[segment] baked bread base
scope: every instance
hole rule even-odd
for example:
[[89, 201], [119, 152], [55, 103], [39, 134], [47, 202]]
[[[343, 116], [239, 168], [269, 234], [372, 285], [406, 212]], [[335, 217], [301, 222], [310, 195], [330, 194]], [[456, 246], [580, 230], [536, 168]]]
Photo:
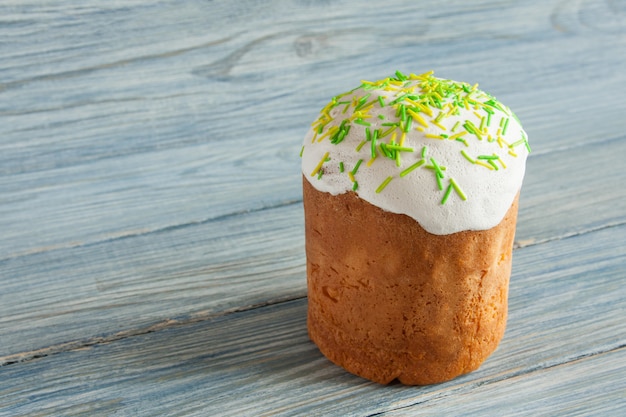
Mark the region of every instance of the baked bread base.
[[508, 288], [518, 203], [518, 196], [499, 225], [485, 231], [467, 231], [446, 235], [431, 235], [409, 216], [387, 212], [361, 199], [353, 192], [335, 196], [317, 190], [303, 177], [308, 293], [308, 335], [327, 358], [350, 372], [385, 385], [395, 379], [407, 385], [424, 385], [442, 382], [477, 369], [496, 348], [504, 333], [507, 315]]

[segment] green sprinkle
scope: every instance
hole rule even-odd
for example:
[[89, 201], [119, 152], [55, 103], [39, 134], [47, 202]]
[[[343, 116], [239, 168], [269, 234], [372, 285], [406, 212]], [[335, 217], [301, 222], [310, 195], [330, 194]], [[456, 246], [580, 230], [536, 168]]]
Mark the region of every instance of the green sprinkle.
[[528, 141], [526, 136], [525, 136], [523, 132], [522, 133], [522, 137], [524, 141], [525, 146], [529, 154], [530, 152], [531, 154], [531, 149]]
[[305, 146], [303, 145], [300, 152], [299, 156], [302, 157], [304, 150]]
[[395, 74], [398, 80], [401, 81], [405, 81], [409, 78], [401, 72], [400, 71], [396, 71]]
[[488, 113], [486, 125], [489, 127], [491, 122], [491, 116], [493, 113], [494, 112], [490, 111]]
[[461, 150], [461, 153], [465, 158], [466, 159], [473, 164], [474, 164], [477, 162], [472, 158], [463, 150]]
[[496, 164], [493, 159], [490, 159], [487, 161], [495, 170], [499, 170], [498, 166]]
[[371, 136], [371, 154], [372, 158], [375, 158], [376, 156], [376, 149], [377, 143], [376, 145], [378, 134], [378, 130], [375, 130], [373, 134]]
[[384, 120], [385, 118], [385, 116], [381, 114], [379, 114], [378, 117], [379, 119]]
[[463, 201], [467, 200], [467, 197], [453, 178], [450, 178], [450, 183], [457, 193], [461, 198]]
[[378, 101], [380, 105], [381, 109], [383, 107], [385, 107], [385, 102], [384, 104], [383, 98], [382, 96], [378, 96]]
[[393, 178], [394, 177], [389, 176], [381, 183], [375, 191], [376, 193], [380, 193], [389, 183]]
[[465, 146], [469, 146], [467, 142], [464, 138], [460, 137], [456, 138], [455, 140], [460, 142], [464, 144]]
[[513, 148], [517, 146], [526, 142], [526, 139], [524, 138], [521, 139], [509, 145], [509, 148]]
[[392, 150], [402, 152], [414, 152], [414, 149], [409, 147], [405, 147], [393, 144], [389, 144], [391, 145], [386, 145], [386, 148]]
[[392, 127], [383, 132], [379, 135], [380, 138], [388, 136], [391, 133], [396, 129], [395, 125], [394, 127]]
[[369, 128], [370, 127], [366, 127], [365, 131], [366, 135], [366, 141], [371, 141], [371, 132]]
[[371, 123], [365, 121], [361, 118], [358, 118], [353, 121], [356, 123], [365, 126], [371, 126]]
[[388, 104], [390, 105], [394, 105], [405, 99], [410, 94], [408, 93], [404, 93]]
[[430, 161], [434, 169], [438, 178], [443, 178], [444, 176], [444, 174], [441, 168], [433, 158], [431, 156]]
[[395, 157], [392, 151], [389, 150], [387, 145], [384, 143], [380, 143], [379, 147], [384, 155], [385, 156], [391, 159], [394, 159]]
[[502, 126], [502, 135], [505, 135], [506, 133], [507, 128], [509, 123], [509, 118], [506, 118], [504, 124], [504, 126]]
[[385, 127], [391, 126], [398, 127], [400, 124], [397, 122], [385, 122], [387, 123], [382, 123], [382, 126], [387, 126]]
[[485, 127], [486, 122], [486, 118], [484, 117], [485, 116], [481, 117], [481, 120], [479, 130], [482, 131]]
[[354, 181], [353, 185], [352, 190], [355, 191], [358, 189], [358, 182], [356, 181]]
[[441, 201], [441, 205], [444, 205], [449, 197], [450, 193], [451, 195], [452, 188], [453, 188], [451, 184], [449, 184]]
[[368, 94], [362, 97], [358, 100], [357, 105], [355, 108], [355, 111], [357, 111], [361, 108], [364, 107], [367, 100], [370, 97], [371, 93], [368, 93]]
[[467, 131], [473, 134], [480, 140], [482, 140], [482, 137], [479, 130], [471, 121], [467, 120], [466, 121], [464, 125], [463, 125]]
[[343, 173], [344, 171], [344, 165], [343, 161], [339, 163], [339, 167], [340, 173]]
[[401, 119], [402, 123], [404, 123], [406, 124], [407, 117], [406, 110], [406, 106], [404, 105], [400, 105]]
[[407, 133], [410, 131], [412, 124], [413, 118], [407, 118], [405, 122], [404, 128], [404, 132], [408, 132]]
[[476, 158], [478, 159], [485, 160], [494, 160], [499, 159], [499, 156], [495, 155], [480, 155]]
[[320, 180], [322, 176], [324, 171], [322, 170], [324, 169], [320, 169], [318, 172], [317, 179]]
[[414, 170], [418, 168], [426, 162], [424, 161], [426, 160], [422, 159], [407, 168], [400, 173], [400, 177], [404, 177], [405, 176]]
[[347, 127], [346, 128], [347, 119], [344, 119], [341, 124], [338, 130], [333, 136], [330, 140], [334, 145], [338, 144], [343, 141], [343, 140], [349, 132], [351, 125], [347, 125]]
[[421, 157], [424, 158], [426, 157], [427, 147], [428, 146], [424, 146], [422, 149], [421, 153]]
[[362, 159], [359, 159], [355, 165], [352, 171], [351, 170], [352, 175], [355, 175], [360, 166], [363, 161]]
[[438, 175], [436, 175], [437, 185], [439, 190], [443, 190], [443, 186], [442, 184], [441, 177]]
[[454, 132], [456, 128], [457, 128], [460, 123], [460, 121], [457, 121], [454, 125], [451, 130], [451, 132]]
[[324, 126], [325, 125], [320, 125], [317, 130], [317, 133], [320, 134], [323, 132]]
[[357, 151], [355, 152], [359, 152], [366, 143], [365, 139], [364, 141], [363, 141], [357, 146], [355, 150]]

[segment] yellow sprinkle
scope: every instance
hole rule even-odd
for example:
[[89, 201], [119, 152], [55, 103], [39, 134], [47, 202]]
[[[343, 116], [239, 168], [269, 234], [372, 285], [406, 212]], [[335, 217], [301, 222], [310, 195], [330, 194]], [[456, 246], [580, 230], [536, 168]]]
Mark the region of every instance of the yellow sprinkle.
[[448, 137], [449, 140], [454, 140], [466, 134], [468, 134], [468, 132], [464, 131], [457, 133]]
[[372, 158], [365, 164], [369, 167], [372, 165], [376, 158], [376, 157]]
[[514, 152], [511, 150], [509, 150], [508, 153], [514, 157], [515, 157], [519, 156]]
[[501, 158], [498, 158], [498, 160], [500, 163], [502, 167], [502, 168], [506, 169], [507, 167], [504, 162]]
[[406, 132], [402, 132], [402, 134], [400, 140], [399, 146], [402, 147], [404, 144], [406, 137]]
[[354, 176], [352, 172], [348, 171], [348, 175], [351, 181], [351, 182], [355, 182], [355, 180]]
[[318, 134], [317, 131], [318, 130], [316, 130], [312, 138], [311, 143], [314, 143], [316, 139]]
[[431, 120], [431, 122], [441, 129], [445, 131], [447, 130], [444, 126], [440, 124], [436, 121], [435, 120]]
[[317, 141], [320, 142], [327, 137], [335, 133], [339, 128], [338, 126], [333, 126], [329, 128], [326, 133], [319, 137]]
[[433, 113], [431, 109], [427, 106], [424, 105], [420, 103], [418, 103], [418, 106], [422, 112], [426, 113], [429, 117], [432, 117]]
[[391, 138], [390, 142], [391, 144], [395, 143], [397, 136], [397, 131], [394, 131], [394, 132]]
[[420, 126], [416, 126], [416, 130], [421, 131], [419, 132], [424, 132], [425, 128], [424, 130], [424, 127]]
[[475, 114], [478, 119], [482, 119], [484, 117], [482, 116], [478, 113], [476, 111], [472, 112]]
[[413, 118], [416, 121], [421, 125], [425, 127], [428, 127], [428, 125], [426, 121], [417, 113], [412, 110], [408, 109], [407, 110], [407, 111]]
[[311, 176], [313, 176], [317, 175], [326, 159], [329, 155], [329, 152], [326, 152], [317, 165], [311, 174]]
[[356, 148], [355, 150], [358, 152], [360, 151], [362, 147], [366, 144], [366, 142], [364, 139]]
[[484, 162], [480, 160], [475, 160], [475, 163], [478, 165], [480, 165], [487, 168], [491, 170], [494, 170], [494, 168], [490, 165], [489, 164]]
[[434, 71], [432, 70], [418, 75], [412, 74], [411, 73], [409, 79], [416, 79], [423, 80], [427, 79], [434, 74]]
[[427, 138], [443, 140], [444, 138], [442, 136], [429, 133], [426, 133], [425, 135]]

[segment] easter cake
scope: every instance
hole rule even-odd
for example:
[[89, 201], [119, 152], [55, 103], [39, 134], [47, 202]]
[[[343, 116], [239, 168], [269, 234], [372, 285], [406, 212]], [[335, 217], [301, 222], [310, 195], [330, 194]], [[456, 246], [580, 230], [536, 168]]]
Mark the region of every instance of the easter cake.
[[354, 89], [336, 96], [325, 106], [305, 137], [301, 150], [308, 294], [308, 333], [325, 357], [354, 374], [384, 384], [396, 379], [405, 384], [422, 385], [445, 381], [478, 368], [497, 347], [506, 327], [508, 290], [519, 194], [530, 149], [526, 134], [514, 113], [494, 97], [469, 84], [435, 77], [433, 73], [405, 74], [398, 71], [393, 76], [377, 81], [363, 81]]

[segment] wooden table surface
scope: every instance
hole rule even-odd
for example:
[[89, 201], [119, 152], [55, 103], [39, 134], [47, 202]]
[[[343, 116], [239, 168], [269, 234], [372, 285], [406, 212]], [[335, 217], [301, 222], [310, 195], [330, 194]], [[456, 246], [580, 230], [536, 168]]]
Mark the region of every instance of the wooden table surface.
[[[0, 416], [125, 415], [132, 416], [313, 415], [328, 416], [494, 415], [625, 415], [626, 404], [626, 2], [616, 0], [383, 2], [314, 0], [232, 1], [4, 1], [0, 6]], [[479, 370], [446, 383], [426, 387], [382, 386], [351, 375], [324, 359], [306, 334], [306, 294], [303, 217], [299, 151], [307, 128], [331, 96], [351, 88], [362, 79], [380, 79], [399, 71], [420, 73], [433, 69], [437, 76], [477, 83], [515, 110], [528, 133], [532, 149], [520, 202], [507, 332], [498, 349]]]

